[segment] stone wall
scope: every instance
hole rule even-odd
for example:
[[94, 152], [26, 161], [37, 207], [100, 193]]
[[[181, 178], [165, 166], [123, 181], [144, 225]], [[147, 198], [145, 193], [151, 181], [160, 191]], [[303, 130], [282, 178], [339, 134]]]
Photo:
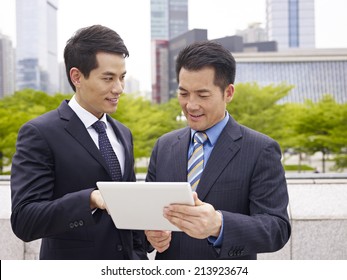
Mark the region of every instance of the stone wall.
[[[347, 259], [347, 173], [343, 176], [328, 176], [319, 175], [312, 177], [313, 175], [304, 177], [300, 176], [288, 176], [288, 188], [290, 200], [288, 211], [290, 216], [292, 227], [292, 235], [289, 242], [280, 251], [273, 253], [259, 254], [258, 258], [264, 260], [270, 259], [273, 260], [322, 260]], [[0, 183], [0, 259], [5, 260], [38, 259], [40, 240], [28, 243], [25, 243], [18, 239], [12, 232], [9, 219], [10, 215], [10, 191], [8, 178], [3, 179]]]
[[325, 182], [290, 184], [290, 180], [288, 187], [290, 202], [288, 209], [291, 221], [292, 229], [292, 234], [290, 239], [286, 246], [278, 252], [258, 255], [258, 259], [307, 260], [347, 260], [347, 181], [330, 180]]

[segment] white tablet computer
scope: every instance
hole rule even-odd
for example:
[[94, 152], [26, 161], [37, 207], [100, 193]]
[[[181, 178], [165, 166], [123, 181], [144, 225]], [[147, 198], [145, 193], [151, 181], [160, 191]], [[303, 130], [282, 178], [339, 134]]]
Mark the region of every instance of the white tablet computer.
[[108, 213], [110, 214], [117, 228], [122, 229], [147, 230], [163, 230], [180, 231], [177, 227], [170, 223], [167, 219], [163, 217], [163, 211], [164, 207], [173, 204], [181, 204], [194, 205], [190, 184], [186, 182], [97, 182], [97, 186], [107, 206]]

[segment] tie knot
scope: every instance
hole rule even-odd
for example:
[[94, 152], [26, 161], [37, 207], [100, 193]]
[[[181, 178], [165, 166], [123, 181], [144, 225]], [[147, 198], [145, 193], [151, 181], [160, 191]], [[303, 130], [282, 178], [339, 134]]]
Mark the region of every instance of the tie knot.
[[206, 141], [208, 138], [207, 134], [203, 132], [196, 132], [194, 135], [194, 140], [195, 144], [196, 142], [203, 145]]
[[99, 121], [99, 120], [95, 122], [92, 126], [96, 131], [99, 134], [105, 133], [106, 129], [105, 131], [105, 123], [103, 121]]

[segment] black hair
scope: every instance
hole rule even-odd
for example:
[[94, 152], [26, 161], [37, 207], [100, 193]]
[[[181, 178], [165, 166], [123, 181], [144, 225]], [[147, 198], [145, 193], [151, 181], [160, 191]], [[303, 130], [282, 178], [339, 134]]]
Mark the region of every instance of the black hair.
[[205, 67], [212, 67], [215, 71], [214, 84], [219, 87], [220, 87], [223, 92], [229, 84], [234, 84], [236, 69], [236, 64], [235, 60], [230, 51], [226, 49], [218, 43], [211, 41], [204, 41], [202, 42], [197, 42], [190, 45], [181, 50], [177, 58], [176, 63], [176, 74], [177, 82], [179, 82], [179, 75], [181, 68], [192, 71], [200, 70]]
[[74, 67], [78, 68], [85, 77], [88, 78], [91, 71], [98, 67], [96, 57], [97, 52], [105, 52], [119, 54], [123, 55], [124, 57], [128, 57], [129, 53], [121, 37], [113, 30], [107, 27], [100, 25], [93, 25], [91, 26], [79, 29], [67, 42], [64, 51], [64, 57], [66, 72], [69, 82], [75, 92], [75, 87], [70, 78], [70, 69]]

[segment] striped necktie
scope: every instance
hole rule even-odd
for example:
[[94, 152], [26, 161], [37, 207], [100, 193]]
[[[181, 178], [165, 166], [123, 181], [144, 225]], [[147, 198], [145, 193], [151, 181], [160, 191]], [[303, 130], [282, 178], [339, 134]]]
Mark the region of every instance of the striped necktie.
[[188, 181], [191, 185], [193, 191], [195, 191], [199, 183], [201, 175], [203, 170], [204, 164], [204, 151], [203, 146], [206, 141], [208, 138], [206, 133], [202, 132], [196, 132], [194, 135], [194, 145], [193, 152], [191, 156], [188, 161], [188, 175], [187, 177]]
[[92, 126], [96, 131], [98, 134], [99, 149], [106, 162], [113, 181], [122, 181], [122, 177], [120, 165], [117, 157], [114, 151], [107, 135], [105, 127], [105, 123], [101, 121], [96, 121]]

